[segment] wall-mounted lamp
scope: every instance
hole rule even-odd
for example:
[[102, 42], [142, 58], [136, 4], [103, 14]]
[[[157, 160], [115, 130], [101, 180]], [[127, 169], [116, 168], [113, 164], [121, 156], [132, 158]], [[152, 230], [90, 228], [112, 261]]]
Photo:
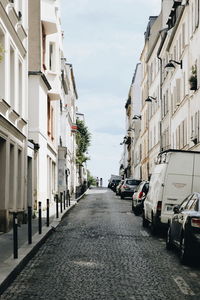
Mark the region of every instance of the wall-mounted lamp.
[[145, 101], [146, 102], [152, 102], [152, 100], [156, 102], [157, 102], [157, 99], [155, 97], [149, 96], [148, 97]]
[[141, 115], [134, 115], [132, 119], [135, 120], [141, 119]]
[[129, 134], [130, 132], [136, 130], [134, 128], [129, 128], [127, 131]]
[[165, 66], [166, 69], [171, 70], [175, 68], [175, 67], [174, 63], [180, 65], [181, 70], [182, 68], [182, 59], [180, 62], [173, 60], [169, 60], [169, 64], [168, 62]]

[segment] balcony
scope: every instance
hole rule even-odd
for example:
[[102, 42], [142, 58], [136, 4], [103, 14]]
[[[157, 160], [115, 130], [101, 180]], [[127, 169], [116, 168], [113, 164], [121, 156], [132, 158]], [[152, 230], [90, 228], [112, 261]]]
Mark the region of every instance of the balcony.
[[54, 0], [42, 0], [41, 13], [41, 20], [44, 27], [45, 33], [47, 35], [53, 34], [57, 32], [58, 32], [57, 21], [56, 11], [55, 2]]

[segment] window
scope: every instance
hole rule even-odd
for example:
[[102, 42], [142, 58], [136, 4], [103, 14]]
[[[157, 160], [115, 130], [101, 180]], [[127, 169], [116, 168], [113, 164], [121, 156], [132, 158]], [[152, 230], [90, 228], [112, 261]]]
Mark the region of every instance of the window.
[[22, 79], [23, 74], [22, 69], [22, 65], [21, 61], [19, 61], [18, 68], [19, 68], [18, 77], [18, 98], [19, 110], [19, 114], [22, 115], [23, 111], [23, 91], [22, 93], [23, 89], [22, 87], [23, 81], [23, 77]]
[[184, 49], [186, 41], [185, 40], [185, 23], [183, 23], [182, 26], [182, 48]]
[[21, 202], [22, 192], [22, 152], [19, 148], [18, 151], [18, 169], [17, 176], [18, 174], [17, 179], [17, 199], [20, 200], [16, 203], [18, 203], [18, 207], [16, 208], [21, 208], [20, 206]]
[[49, 47], [49, 70], [55, 72], [55, 44], [50, 42]]
[[187, 122], [186, 118], [183, 122], [183, 145], [186, 146], [187, 144]]
[[186, 207], [188, 202], [191, 198], [193, 195], [189, 195], [182, 203], [180, 206], [180, 211], [184, 210]]
[[48, 97], [47, 104], [47, 130], [48, 136], [52, 139], [50, 140], [54, 140], [54, 110], [51, 104], [51, 102], [49, 98]]
[[199, 0], [195, 0], [195, 30], [198, 26], [199, 24]]
[[5, 38], [3, 32], [2, 33], [0, 29], [0, 49], [1, 47], [0, 55], [1, 59], [0, 66], [0, 79], [1, 77], [0, 84], [0, 98], [6, 99], [5, 98], [5, 60], [4, 58], [6, 53], [4, 52], [5, 46]]
[[15, 69], [15, 54], [14, 50], [11, 45], [10, 48], [10, 104], [13, 109], [15, 108], [15, 72], [16, 74]]
[[42, 25], [42, 61], [43, 69], [46, 70], [45, 60], [46, 54], [46, 37], [44, 25]]

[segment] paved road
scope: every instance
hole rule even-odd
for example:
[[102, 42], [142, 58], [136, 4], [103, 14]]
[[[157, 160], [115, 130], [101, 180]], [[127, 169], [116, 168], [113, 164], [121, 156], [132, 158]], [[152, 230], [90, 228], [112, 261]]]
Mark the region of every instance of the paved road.
[[32, 299], [37, 300], [41, 299], [48, 300], [122, 300], [180, 300], [185, 299], [200, 300], [200, 268], [186, 267], [181, 266], [176, 252], [166, 252], [164, 239], [152, 237], [148, 230], [144, 230], [141, 225], [141, 218], [134, 216], [131, 212], [131, 205], [130, 200], [120, 200], [112, 191], [104, 189], [95, 189], [79, 203], [63, 221], [54, 233], [46, 242], [13, 283], [2, 296], [1, 299], [24, 300]]

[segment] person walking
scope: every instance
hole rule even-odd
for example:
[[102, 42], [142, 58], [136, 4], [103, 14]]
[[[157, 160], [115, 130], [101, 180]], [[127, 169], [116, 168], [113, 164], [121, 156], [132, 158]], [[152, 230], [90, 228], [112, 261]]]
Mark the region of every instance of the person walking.
[[100, 187], [104, 186], [103, 185], [103, 180], [104, 179], [100, 178]]
[[99, 178], [97, 176], [96, 181], [96, 187], [100, 186], [99, 185]]

